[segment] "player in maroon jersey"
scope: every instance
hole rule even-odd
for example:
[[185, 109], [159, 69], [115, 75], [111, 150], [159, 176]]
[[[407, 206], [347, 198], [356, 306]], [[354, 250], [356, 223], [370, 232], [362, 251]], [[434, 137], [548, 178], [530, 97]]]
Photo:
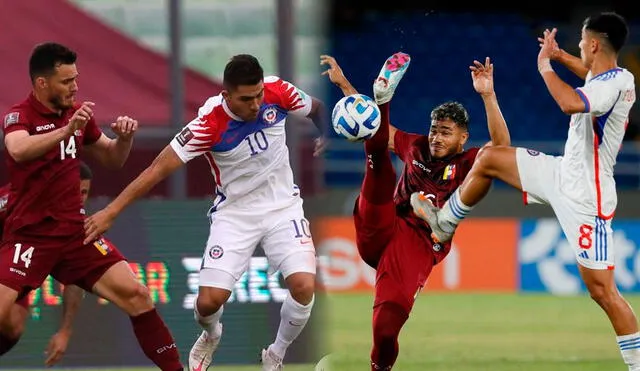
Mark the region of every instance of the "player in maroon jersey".
[[[63, 290], [63, 306], [62, 321], [58, 330], [51, 338], [45, 353], [47, 357], [44, 364], [49, 367], [60, 361], [66, 350], [72, 331], [72, 323], [78, 308], [84, 296], [84, 290], [75, 285], [66, 285]], [[0, 323], [0, 356], [11, 350], [19, 341], [24, 330], [29, 314], [29, 296], [25, 295], [13, 305], [9, 316]], [[80, 188], [83, 204], [86, 203], [91, 186], [92, 174], [91, 169], [82, 161], [80, 167]], [[2, 238], [2, 232], [5, 216], [5, 208], [9, 193], [10, 183], [0, 188], [0, 242]]]
[[144, 353], [163, 371], [183, 370], [173, 337], [155, 309], [147, 288], [136, 279], [126, 261], [116, 248], [101, 238], [84, 245], [84, 212], [80, 190], [79, 157], [84, 150], [110, 169], [122, 167], [129, 154], [138, 122], [126, 116], [120, 117], [110, 126], [117, 138], [111, 139], [102, 133], [93, 118], [94, 103], [88, 101], [78, 105], [75, 100], [78, 89], [78, 72], [76, 66], [76, 54], [63, 45], [51, 43], [37, 45], [30, 56], [29, 67], [33, 91], [26, 100], [14, 106], [4, 115], [5, 155], [11, 186], [6, 206], [7, 212], [2, 243], [0, 247], [0, 318], [6, 318], [14, 303], [42, 284], [43, 280], [50, 274], [63, 284], [74, 284], [112, 302], [130, 316], [134, 332]]
[[[429, 135], [409, 134], [390, 125], [389, 114], [389, 103], [410, 62], [409, 54], [397, 53], [387, 59], [374, 84], [374, 97], [381, 111], [381, 124], [376, 134], [365, 142], [367, 164], [361, 191], [354, 209], [357, 246], [362, 259], [376, 270], [375, 296], [373, 310], [373, 348], [371, 354], [371, 370], [390, 370], [398, 356], [398, 336], [411, 311], [415, 299], [425, 283], [434, 265], [443, 260], [451, 248], [450, 243], [438, 244], [431, 240], [429, 226], [413, 214], [409, 201], [412, 192], [420, 192], [436, 204], [442, 205], [462, 182], [471, 167], [480, 148], [463, 149], [468, 137], [468, 114], [461, 104], [454, 102], [444, 103], [432, 110]], [[471, 66], [473, 85], [484, 101], [491, 140], [486, 146], [510, 144], [509, 133], [501, 113], [493, 87], [493, 67], [488, 57], [484, 64], [476, 61]], [[324, 73], [347, 95], [357, 93], [333, 58], [329, 56], [321, 56], [321, 63], [330, 66]], [[405, 163], [398, 186], [389, 151], [393, 151]]]

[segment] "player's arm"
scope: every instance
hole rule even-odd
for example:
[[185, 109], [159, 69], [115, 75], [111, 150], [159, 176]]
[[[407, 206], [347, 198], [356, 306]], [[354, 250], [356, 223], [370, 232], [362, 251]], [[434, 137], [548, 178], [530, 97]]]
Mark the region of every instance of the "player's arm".
[[[104, 133], [100, 133], [97, 140], [85, 147], [88, 153], [95, 158], [104, 166], [111, 169], [118, 169], [122, 167], [126, 161], [130, 153], [132, 147], [134, 134], [137, 129], [138, 125], [137, 121], [126, 116], [122, 116], [117, 118], [116, 122], [111, 124], [111, 128], [116, 135], [114, 139], [107, 137]], [[99, 130], [96, 125], [95, 130]]]
[[65, 285], [63, 293], [63, 309], [61, 325], [58, 331], [60, 333], [62, 332], [72, 334], [73, 322], [81, 303], [85, 295], [85, 291], [76, 285]]
[[110, 227], [115, 217], [119, 214], [129, 205], [146, 194], [156, 185], [190, 160], [206, 152], [220, 140], [221, 135], [216, 124], [201, 118], [211, 112], [216, 100], [212, 98], [208, 100], [200, 110], [199, 117], [190, 122], [160, 153], [147, 168], [120, 193], [114, 200], [103, 209], [85, 219], [85, 244], [92, 242]]
[[551, 32], [545, 31], [541, 43], [541, 47], [538, 56], [538, 70], [543, 79], [548, 90], [562, 111], [566, 114], [572, 114], [582, 112], [587, 108], [585, 103], [577, 91], [573, 89], [570, 85], [564, 82], [555, 72], [551, 66], [550, 60], [554, 49], [555, 41], [555, 35], [558, 30], [554, 28]]
[[487, 57], [484, 64], [474, 60], [474, 65], [470, 66], [472, 80], [474, 88], [481, 97], [483, 101], [485, 110], [487, 117], [487, 123], [491, 141], [486, 145], [505, 146], [510, 146], [510, 134], [505, 120], [500, 109], [494, 88], [493, 69], [493, 65], [489, 57]]
[[[560, 48], [554, 37], [552, 40], [549, 40], [551, 49], [549, 54], [550, 59], [559, 62], [576, 75], [582, 79], [585, 80], [589, 70], [587, 67], [585, 67], [580, 58], [573, 55]], [[539, 37], [538, 40], [541, 48], [544, 44], [544, 37]], [[552, 32], [547, 29], [543, 32], [543, 36], [547, 36]]]
[[587, 67], [585, 67], [581, 59], [567, 52], [562, 49], [560, 49], [556, 55], [552, 56], [552, 59], [560, 63], [572, 72], [583, 80], [585, 80], [589, 70]]
[[45, 363], [46, 367], [51, 367], [61, 360], [67, 348], [69, 340], [72, 334], [73, 322], [84, 296], [84, 290], [77, 286], [73, 285], [67, 285], [64, 287], [63, 298], [63, 311], [61, 324], [58, 331], [51, 338], [45, 352], [47, 356]]
[[[8, 114], [5, 118], [5, 135], [4, 142], [10, 156], [18, 163], [30, 161], [40, 157], [59, 146], [61, 141], [65, 140], [72, 136], [76, 130], [84, 128], [92, 115], [92, 109], [93, 103], [85, 102], [74, 114], [66, 126], [46, 133], [30, 135], [28, 130], [29, 123], [25, 121], [20, 121], [21, 112], [13, 112]], [[11, 121], [12, 115], [18, 117], [16, 122]]]
[[129, 205], [149, 192], [152, 188], [179, 168], [185, 164], [170, 145], [167, 145], [146, 169], [134, 180], [110, 203], [102, 210], [92, 215], [85, 220], [85, 233], [86, 235], [85, 244], [89, 243], [97, 238], [110, 227], [114, 219]]

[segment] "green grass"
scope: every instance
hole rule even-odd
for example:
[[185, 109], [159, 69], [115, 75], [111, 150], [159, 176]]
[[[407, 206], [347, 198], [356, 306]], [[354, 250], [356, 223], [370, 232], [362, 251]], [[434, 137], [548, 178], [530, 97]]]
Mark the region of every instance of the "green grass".
[[[619, 355], [614, 333], [606, 317], [599, 307], [586, 296], [574, 297], [555, 297], [543, 295], [457, 294], [422, 294], [418, 299], [413, 311], [400, 336], [400, 353], [394, 369], [402, 371], [424, 370], [435, 371], [453, 370], [460, 371], [536, 371], [543, 370], [564, 371], [627, 370]], [[333, 351], [333, 371], [367, 369], [371, 344], [371, 315], [372, 297], [368, 295], [332, 295], [329, 302], [331, 329], [330, 339]], [[640, 308], [640, 296], [627, 297], [634, 308]]]

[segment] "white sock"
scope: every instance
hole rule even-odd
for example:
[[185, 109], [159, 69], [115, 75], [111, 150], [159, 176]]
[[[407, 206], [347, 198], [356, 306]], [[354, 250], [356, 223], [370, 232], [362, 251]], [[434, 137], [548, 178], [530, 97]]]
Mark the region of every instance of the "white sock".
[[629, 371], [640, 371], [640, 332], [635, 332], [637, 333], [627, 335], [617, 336], [616, 338], [622, 357], [624, 361], [628, 366]]
[[438, 223], [441, 228], [446, 231], [449, 232], [453, 231], [458, 224], [470, 213], [473, 208], [474, 207], [465, 205], [460, 199], [460, 188], [457, 188], [456, 190], [447, 201], [440, 211]]
[[315, 298], [313, 298], [309, 304], [303, 305], [297, 302], [288, 294], [281, 307], [281, 320], [275, 342], [269, 346], [270, 351], [281, 359], [283, 359], [287, 349], [293, 341], [297, 338], [304, 328], [310, 317], [311, 311]]
[[224, 306], [221, 306], [218, 311], [211, 315], [207, 316], [202, 316], [198, 313], [197, 306], [198, 305], [194, 305], [194, 318], [199, 325], [207, 332], [208, 336], [213, 338], [217, 338], [221, 337], [221, 328], [218, 324], [222, 315]]

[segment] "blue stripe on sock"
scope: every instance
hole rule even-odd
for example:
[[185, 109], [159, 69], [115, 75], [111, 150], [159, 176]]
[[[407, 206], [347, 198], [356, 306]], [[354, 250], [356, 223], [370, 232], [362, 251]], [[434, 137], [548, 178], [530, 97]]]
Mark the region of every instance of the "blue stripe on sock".
[[457, 196], [457, 192], [452, 195], [452, 196], [449, 201], [449, 202], [452, 212], [456, 218], [460, 219], [464, 219], [464, 218], [468, 213], [468, 211], [464, 211], [460, 205], [459, 206], [459, 201]]
[[627, 345], [633, 342], [637, 342], [640, 341], [640, 337], [637, 337], [629, 339], [626, 340], [618, 341], [618, 345]]

